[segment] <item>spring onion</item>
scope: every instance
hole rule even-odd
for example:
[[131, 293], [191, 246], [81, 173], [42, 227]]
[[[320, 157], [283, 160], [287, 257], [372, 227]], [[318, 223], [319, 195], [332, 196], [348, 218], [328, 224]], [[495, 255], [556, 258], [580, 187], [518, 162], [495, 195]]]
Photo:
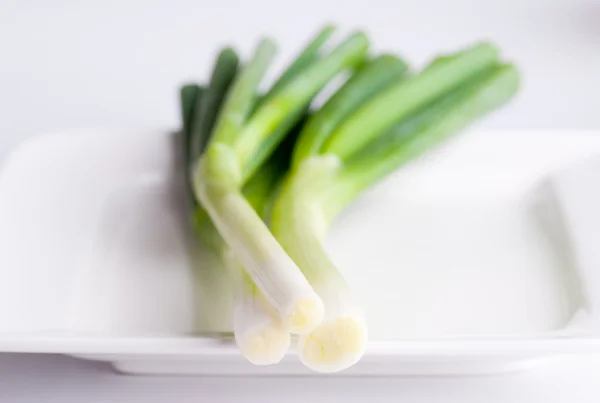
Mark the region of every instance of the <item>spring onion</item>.
[[[371, 97], [357, 99], [355, 108], [337, 108], [325, 106], [317, 111], [300, 136], [294, 156], [294, 165], [275, 201], [270, 225], [274, 235], [304, 274], [324, 303], [325, 315], [323, 322], [312, 331], [299, 337], [298, 350], [303, 363], [314, 370], [322, 372], [335, 372], [351, 366], [359, 360], [365, 350], [368, 332], [364, 313], [346, 281], [329, 257], [323, 245], [323, 240], [332, 221], [341, 210], [364, 190], [392, 171], [436, 146], [473, 121], [494, 110], [509, 100], [518, 88], [518, 75], [514, 66], [500, 63], [498, 51], [492, 45], [481, 44], [435, 62], [419, 74], [395, 81]], [[342, 88], [327, 103], [334, 105], [352, 101], [344, 95], [350, 92], [361, 93], [360, 88]], [[312, 128], [320, 120], [320, 127], [327, 126], [316, 136]], [[342, 120], [337, 114], [345, 114], [347, 109], [355, 109], [353, 113]], [[358, 80], [350, 80], [346, 86], [359, 86]]]
[[[289, 329], [257, 289], [207, 217], [205, 210], [192, 199], [194, 227], [199, 237], [215, 256], [212, 267], [205, 267], [200, 271], [201, 279], [209, 284], [203, 284], [203, 292], [208, 294], [207, 302], [217, 292], [223, 292], [223, 285], [233, 291], [234, 297], [233, 315], [220, 311], [211, 313], [233, 319], [233, 329], [235, 340], [243, 356], [255, 365], [267, 365], [279, 362], [289, 347], [291, 338]], [[237, 58], [231, 49], [226, 49], [218, 56], [208, 90], [193, 84], [183, 86], [180, 91], [183, 128], [183, 147], [185, 164], [186, 182], [191, 189], [192, 184], [188, 168], [195, 155], [201, 154], [212, 132], [215, 117], [220, 109], [223, 97], [228, 90], [229, 84], [224, 80], [223, 73], [229, 75], [237, 63]], [[280, 173], [285, 171], [285, 167], [279, 164], [283, 159], [276, 153], [257, 175], [248, 182], [243, 191], [249, 202], [255, 209], [263, 214], [271, 191]], [[214, 320], [205, 320], [205, 323], [219, 323], [219, 330], [226, 329], [229, 325], [222, 326], [221, 317]], [[279, 154], [285, 153], [289, 154], [289, 145], [286, 150], [282, 144]], [[222, 301], [223, 295], [218, 295], [215, 299]], [[207, 97], [211, 97], [214, 102], [207, 102]], [[206, 107], [211, 108], [211, 113], [206, 113]], [[228, 304], [217, 304], [216, 307], [223, 305], [227, 308]], [[214, 325], [209, 328], [214, 331]]]
[[[437, 57], [420, 72], [408, 74], [407, 63], [391, 53], [367, 57], [368, 40], [362, 32], [355, 32], [330, 52], [322, 54], [322, 48], [334, 30], [328, 25], [309, 43], [265, 95], [260, 95], [258, 89], [275, 54], [275, 44], [269, 39], [261, 40], [250, 60], [240, 68], [237, 54], [231, 49], [224, 49], [219, 56], [208, 86], [189, 85], [182, 88], [181, 97], [185, 155], [189, 169], [186, 173], [194, 210], [193, 220], [197, 235], [218, 254], [229, 271], [235, 275], [236, 302], [233, 311], [233, 329], [237, 344], [247, 360], [258, 365], [272, 364], [280, 361], [290, 344], [290, 333], [298, 333], [298, 351], [300, 359], [307, 367], [320, 372], [336, 372], [355, 364], [365, 352], [368, 336], [367, 319], [350, 286], [329, 256], [324, 244], [328, 229], [338, 214], [364, 191], [401, 166], [407, 164], [451, 138], [468, 125], [499, 108], [511, 99], [518, 89], [519, 75], [514, 65], [501, 62], [499, 49], [488, 43], [479, 43], [458, 52]], [[333, 78], [347, 71], [350, 78], [318, 109], [309, 113], [311, 101]]]

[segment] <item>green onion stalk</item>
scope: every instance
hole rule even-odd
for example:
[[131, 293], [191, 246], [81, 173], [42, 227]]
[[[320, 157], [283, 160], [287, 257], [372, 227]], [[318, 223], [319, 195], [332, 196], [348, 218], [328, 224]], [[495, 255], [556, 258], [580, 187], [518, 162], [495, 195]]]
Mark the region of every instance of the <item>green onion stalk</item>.
[[[233, 316], [233, 329], [236, 342], [242, 353], [250, 362], [261, 366], [279, 362], [290, 345], [290, 329], [289, 322], [284, 321], [247, 273], [239, 259], [217, 230], [202, 203], [198, 203], [194, 195], [194, 177], [198, 164], [215, 134], [217, 125], [233, 127], [231, 122], [224, 121], [219, 117], [225, 114], [227, 102], [241, 104], [239, 87], [235, 96], [231, 94], [240, 82], [248, 83], [250, 76], [254, 82], [259, 74], [256, 60], [269, 56], [270, 43], [263, 40], [254, 58], [246, 69], [246, 78], [240, 78], [238, 55], [230, 48], [225, 49], [218, 55], [208, 87], [204, 88], [194, 84], [181, 87], [181, 102], [186, 166], [185, 173], [190, 190], [190, 199], [193, 210], [193, 224], [199, 238], [216, 253], [220, 261], [216, 268], [205, 268], [201, 276], [211, 284], [227, 284], [231, 273], [236, 280], [234, 286], [235, 301]], [[293, 143], [307, 113], [309, 100], [303, 108], [296, 109], [279, 123], [248, 162], [243, 173], [241, 194], [247, 203], [261, 219], [266, 219], [271, 194], [289, 165]], [[332, 27], [325, 27], [284, 72], [265, 95], [252, 99], [251, 94], [244, 94], [247, 100], [245, 108], [251, 108], [250, 119], [261, 110], [261, 105], [270, 105], [280, 91], [285, 91], [286, 85], [320, 59], [319, 51], [334, 31]], [[223, 291], [221, 287], [209, 285], [211, 295]], [[325, 65], [330, 71], [336, 66]], [[346, 44], [346, 52], [353, 50]], [[336, 53], [339, 60], [341, 51]]]
[[[212, 262], [214, 267], [202, 268], [202, 279], [207, 282], [203, 291], [209, 294], [208, 301], [214, 296], [216, 301], [223, 300], [223, 295], [212, 295], [224, 291], [216, 284], [225, 284], [228, 292], [235, 296], [233, 314], [221, 312], [215, 313], [228, 319], [233, 318], [233, 327], [235, 340], [243, 356], [255, 365], [266, 365], [278, 363], [289, 348], [291, 340], [289, 327], [277, 314], [246, 273], [235, 255], [216, 230], [203, 208], [193, 197], [193, 185], [189, 167], [204, 151], [211, 135], [216, 118], [222, 106], [223, 100], [237, 73], [238, 56], [232, 49], [226, 48], [218, 55], [208, 89], [195, 84], [184, 85], [180, 91], [180, 99], [183, 127], [183, 152], [186, 180], [192, 212], [192, 222], [200, 241], [210, 248], [217, 259]], [[271, 194], [280, 179], [286, 171], [289, 164], [294, 135], [286, 133], [286, 137], [273, 154], [242, 189], [243, 195], [259, 216], [266, 217]], [[231, 322], [221, 326], [221, 331], [231, 328]], [[216, 303], [213, 307], [215, 311], [220, 304]], [[229, 322], [220, 319], [218, 323]], [[298, 127], [291, 129], [297, 133]]]
[[324, 313], [323, 302], [294, 262], [277, 241], [260, 215], [245, 196], [243, 189], [294, 126], [301, 120], [314, 97], [337, 75], [362, 63], [367, 53], [368, 43], [366, 36], [360, 32], [354, 33], [327, 54], [318, 53], [333, 29], [327, 26], [308, 46], [267, 94], [263, 97], [257, 96], [259, 86], [275, 54], [275, 45], [269, 39], [261, 40], [250, 60], [239, 69], [226, 93], [210, 136], [202, 153], [193, 159], [190, 175], [195, 197], [207, 214], [206, 222], [210, 222], [268, 303], [293, 333], [306, 333], [314, 329], [322, 320]]
[[406, 75], [406, 65], [397, 58], [387, 55], [378, 57], [364, 64], [307, 122], [300, 134], [292, 157], [293, 164], [274, 202], [270, 223], [272, 233], [303, 274], [324, 304], [324, 319], [314, 329], [299, 336], [298, 352], [303, 363], [316, 371], [331, 372], [342, 370], [356, 363], [364, 353], [368, 336], [367, 323], [364, 313], [346, 281], [328, 255], [323, 243], [329, 227], [339, 212], [365, 190], [399, 167], [415, 159], [447, 140], [473, 122], [502, 106], [516, 93], [519, 83], [518, 73], [514, 65], [500, 62], [499, 51], [490, 44], [480, 43], [450, 56], [438, 58], [418, 74]]

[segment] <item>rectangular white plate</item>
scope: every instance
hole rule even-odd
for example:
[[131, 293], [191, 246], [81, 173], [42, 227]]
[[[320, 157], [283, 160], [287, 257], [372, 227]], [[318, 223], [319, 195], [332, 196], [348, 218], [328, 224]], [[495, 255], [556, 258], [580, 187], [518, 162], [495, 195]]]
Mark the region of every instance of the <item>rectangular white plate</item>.
[[[371, 345], [362, 361], [342, 374], [380, 375], [403, 374], [464, 374], [500, 372], [524, 368], [557, 354], [600, 352], [599, 312], [600, 287], [595, 247], [580, 247], [600, 235], [599, 217], [592, 202], [581, 207], [589, 182], [600, 182], [600, 166], [585, 184], [557, 187], [554, 173], [600, 153], [600, 134], [540, 132], [480, 133], [472, 132], [398, 171], [357, 200], [334, 225], [328, 243], [332, 256], [364, 303], [369, 325]], [[8, 159], [0, 177], [0, 351], [61, 353], [111, 362], [121, 371], [132, 373], [207, 374], [310, 374], [291, 352], [279, 366], [255, 367], [242, 360], [232, 343], [198, 335], [204, 331], [228, 331], [227, 325], [207, 323], [203, 276], [211, 275], [206, 255], [195, 243], [186, 220], [184, 187], [174, 135], [162, 132], [112, 132], [88, 131], [41, 136], [21, 146]], [[211, 304], [209, 309], [227, 311], [227, 288], [222, 284], [222, 307]], [[573, 200], [564, 208], [565, 194], [581, 196]], [[192, 255], [200, 255], [200, 267], [192, 267]]]

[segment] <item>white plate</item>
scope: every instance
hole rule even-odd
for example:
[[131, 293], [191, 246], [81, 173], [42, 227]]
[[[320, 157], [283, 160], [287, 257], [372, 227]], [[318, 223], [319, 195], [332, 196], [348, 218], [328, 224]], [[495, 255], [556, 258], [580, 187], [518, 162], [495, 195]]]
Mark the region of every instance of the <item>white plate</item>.
[[[593, 133], [470, 133], [402, 169], [357, 200], [335, 224], [327, 243], [336, 262], [363, 301], [368, 316], [371, 344], [362, 362], [341, 374], [381, 375], [400, 374], [477, 374], [521, 369], [558, 354], [600, 352], [599, 313], [594, 309], [600, 301], [600, 283], [591, 282], [597, 260], [582, 260], [579, 255], [594, 253], [589, 246], [582, 252], [573, 241], [584, 234], [587, 240], [600, 236], [600, 225], [580, 231], [558, 205], [556, 186], [548, 186], [548, 175], [583, 158], [600, 154], [600, 135]], [[90, 131], [41, 136], [21, 146], [9, 158], [0, 177], [0, 351], [61, 353], [110, 362], [127, 373], [220, 374], [309, 374], [292, 352], [277, 366], [255, 367], [242, 360], [232, 343], [199, 336], [201, 331], [227, 331], [227, 325], [207, 324], [205, 296], [200, 278], [212, 273], [204, 260], [193, 269], [191, 255], [200, 253], [186, 222], [184, 189], [173, 135], [162, 132], [110, 132]], [[588, 202], [586, 214], [600, 216]]]

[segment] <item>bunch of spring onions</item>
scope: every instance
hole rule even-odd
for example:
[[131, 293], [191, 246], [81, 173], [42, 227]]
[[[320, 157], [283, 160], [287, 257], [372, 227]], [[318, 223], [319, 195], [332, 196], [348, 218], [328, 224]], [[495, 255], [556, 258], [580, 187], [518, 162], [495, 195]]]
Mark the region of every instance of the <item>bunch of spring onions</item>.
[[[280, 362], [291, 344], [290, 334], [296, 334], [299, 358], [307, 367], [320, 372], [333, 372], [345, 369], [357, 362], [364, 353], [367, 341], [367, 320], [342, 274], [329, 257], [323, 243], [328, 228], [337, 214], [363, 191], [399, 167], [422, 155], [459, 132], [468, 125], [505, 104], [517, 91], [519, 79], [515, 66], [501, 61], [498, 48], [488, 43], [479, 43], [452, 54], [436, 58], [420, 72], [410, 72], [405, 62], [393, 54], [370, 55], [368, 37], [362, 32], [355, 32], [328, 51], [323, 50], [335, 29], [328, 25], [317, 35], [265, 93], [258, 91], [275, 53], [275, 44], [267, 39], [260, 41], [249, 61], [241, 64], [235, 51], [229, 48], [220, 51], [207, 86], [188, 84], [181, 89], [186, 175], [193, 207], [193, 223], [199, 238], [216, 252], [234, 278], [236, 300], [232, 326], [236, 342], [242, 354], [257, 366]], [[320, 108], [312, 108], [313, 99], [338, 75], [348, 78]]]

